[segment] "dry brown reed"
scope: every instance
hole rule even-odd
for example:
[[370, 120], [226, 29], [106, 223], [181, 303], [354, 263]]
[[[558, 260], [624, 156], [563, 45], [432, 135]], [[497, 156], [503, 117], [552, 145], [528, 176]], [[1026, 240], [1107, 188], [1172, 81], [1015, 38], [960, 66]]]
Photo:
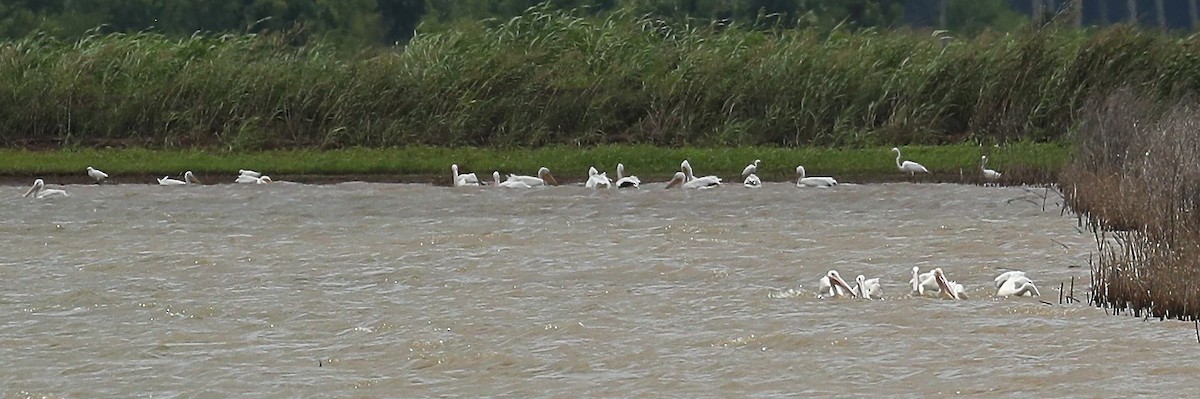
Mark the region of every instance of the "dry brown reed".
[[1092, 265], [1093, 304], [1142, 317], [1171, 318], [1183, 320], [1200, 320], [1200, 285], [1195, 284], [1200, 271], [1200, 181], [1200, 116], [1196, 115], [1197, 105], [1188, 99], [1169, 106], [1161, 106], [1125, 90], [1091, 102], [1085, 109], [1078, 139], [1080, 150], [1075, 161], [1063, 171], [1061, 188], [1069, 206], [1096, 235], [1099, 257]]

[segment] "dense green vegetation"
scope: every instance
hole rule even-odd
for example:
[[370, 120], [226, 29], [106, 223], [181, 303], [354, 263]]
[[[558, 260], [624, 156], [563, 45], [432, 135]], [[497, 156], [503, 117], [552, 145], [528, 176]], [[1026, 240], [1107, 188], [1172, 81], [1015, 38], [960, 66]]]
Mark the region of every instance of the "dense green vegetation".
[[[99, 168], [117, 178], [133, 175], [142, 177], [168, 174], [175, 175], [189, 169], [203, 177], [209, 175], [234, 175], [238, 169], [249, 168], [268, 173], [274, 177], [304, 175], [410, 175], [445, 176], [443, 184], [449, 184], [449, 164], [456, 163], [466, 171], [488, 177], [492, 171], [532, 174], [541, 166], [550, 167], [561, 180], [576, 181], [583, 179], [590, 165], [615, 176], [616, 163], [624, 163], [630, 172], [650, 181], [662, 181], [679, 169], [679, 162], [687, 158], [702, 174], [715, 174], [739, 182], [741, 169], [755, 159], [762, 159], [759, 175], [768, 180], [793, 180], [796, 165], [804, 165], [811, 174], [832, 175], [844, 181], [871, 181], [907, 179], [896, 168], [890, 148], [838, 149], [790, 149], [774, 147], [714, 148], [661, 148], [638, 145], [618, 145], [585, 148], [562, 146], [520, 149], [407, 147], [390, 149], [290, 150], [233, 153], [186, 150], [108, 149], [85, 149], [66, 151], [0, 150], [0, 171], [17, 176], [73, 175], [76, 181], [87, 181], [83, 170], [90, 165]], [[1048, 182], [1069, 157], [1068, 147], [1058, 144], [1013, 143], [1008, 145], [983, 147], [965, 144], [940, 146], [905, 146], [903, 158], [919, 161], [929, 168], [936, 176], [920, 176], [919, 181], [978, 182], [980, 155], [989, 155], [989, 167], [1005, 171], [1007, 183]]]
[[538, 7], [519, 17], [415, 38], [404, 47], [345, 56], [321, 42], [295, 47], [287, 35], [199, 36], [176, 40], [154, 33], [94, 35], [73, 43], [39, 36], [0, 44], [0, 144], [9, 147], [120, 147], [233, 149], [387, 147], [407, 145], [497, 147], [631, 143], [659, 146], [822, 146], [851, 147], [1064, 139], [1073, 125], [1076, 112], [1087, 97], [1126, 85], [1153, 96], [1178, 97], [1195, 93], [1200, 81], [1200, 49], [1195, 40], [1117, 27], [1086, 34], [1072, 29], [1025, 30], [1011, 35], [985, 34], [972, 39], [934, 37], [926, 32], [755, 30], [736, 26], [682, 25], [629, 13], [615, 13], [601, 19]]

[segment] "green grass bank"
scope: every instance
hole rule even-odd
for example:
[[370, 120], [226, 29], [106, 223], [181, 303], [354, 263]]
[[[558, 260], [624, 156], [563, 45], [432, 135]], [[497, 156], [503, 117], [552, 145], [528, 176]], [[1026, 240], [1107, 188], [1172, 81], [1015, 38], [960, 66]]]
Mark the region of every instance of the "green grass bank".
[[[665, 148], [635, 145], [611, 145], [585, 148], [562, 146], [521, 149], [411, 147], [385, 149], [285, 150], [246, 152], [223, 152], [192, 150], [88, 149], [53, 151], [0, 150], [0, 173], [22, 184], [30, 177], [55, 177], [54, 183], [87, 183], [84, 171], [89, 165], [105, 171], [117, 179], [123, 176], [144, 182], [148, 176], [177, 175], [187, 170], [219, 179], [236, 174], [238, 169], [252, 169], [272, 175], [320, 180], [348, 176], [373, 180], [420, 181], [449, 185], [450, 163], [457, 163], [464, 173], [473, 172], [483, 177], [495, 170], [505, 173], [534, 174], [541, 165], [550, 168], [561, 180], [578, 181], [586, 179], [588, 166], [594, 166], [614, 177], [617, 162], [624, 163], [629, 173], [651, 180], [664, 180], [678, 170], [681, 160], [688, 159], [700, 174], [718, 174], [726, 179], [737, 179], [743, 167], [757, 159], [762, 159], [759, 175], [766, 180], [781, 181], [794, 179], [795, 166], [804, 165], [811, 175], [831, 175], [845, 181], [875, 182], [907, 179], [896, 169], [895, 159], [890, 147], [847, 149], [756, 147], [722, 148]], [[1014, 143], [1000, 146], [983, 146], [963, 144], [936, 146], [902, 146], [904, 159], [918, 161], [930, 169], [934, 176], [924, 176], [921, 181], [978, 182], [980, 156], [988, 155], [989, 167], [1003, 171], [1011, 184], [1050, 182], [1071, 156], [1068, 145], [1053, 143]]]
[[350, 56], [323, 43], [294, 47], [286, 36], [223, 35], [174, 40], [153, 33], [96, 35], [71, 43], [40, 36], [0, 44], [0, 147], [45, 149], [103, 147], [234, 150], [421, 146], [494, 148], [639, 144], [661, 147], [889, 147], [893, 145], [1067, 140], [1085, 98], [1121, 87], [1131, 87], [1148, 96], [1178, 98], [1200, 89], [1200, 39], [1120, 27], [1091, 31], [1049, 28], [968, 38], [920, 31], [871, 31], [756, 30], [726, 25], [679, 25], [623, 11], [602, 17], [580, 17], [570, 12], [535, 8], [518, 17], [436, 34], [421, 34], [403, 47], [374, 49]]

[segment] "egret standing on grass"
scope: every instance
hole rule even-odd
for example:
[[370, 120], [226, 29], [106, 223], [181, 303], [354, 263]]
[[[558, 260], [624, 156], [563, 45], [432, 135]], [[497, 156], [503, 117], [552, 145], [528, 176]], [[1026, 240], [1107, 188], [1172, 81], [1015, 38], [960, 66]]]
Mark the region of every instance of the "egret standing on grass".
[[987, 156], [981, 156], [981, 169], [985, 180], [993, 182], [1001, 178], [1001, 173], [995, 170], [986, 168], [987, 163], [988, 159]]
[[896, 153], [896, 165], [901, 172], [906, 172], [910, 173], [910, 176], [915, 176], [915, 173], [919, 172], [924, 173], [930, 173], [925, 167], [918, 163], [906, 160], [901, 163], [901, 150], [897, 147], [895, 147], [891, 150]]
[[103, 180], [108, 178], [110, 176], [104, 172], [89, 166], [87, 169], [87, 173], [91, 178], [95, 179], [97, 184], [101, 183]]

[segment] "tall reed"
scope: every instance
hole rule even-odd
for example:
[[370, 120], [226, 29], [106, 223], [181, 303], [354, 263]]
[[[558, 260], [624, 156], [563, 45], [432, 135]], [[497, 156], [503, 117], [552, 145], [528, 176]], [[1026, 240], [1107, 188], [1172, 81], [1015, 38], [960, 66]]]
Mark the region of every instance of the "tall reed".
[[285, 147], [496, 146], [587, 145], [633, 143], [661, 146], [874, 146], [1063, 139], [1079, 117], [1076, 112], [1090, 93], [1109, 91], [1120, 85], [1135, 87], [1145, 96], [1168, 98], [1200, 90], [1200, 49], [1197, 40], [1115, 26], [1094, 32], [1048, 29], [945, 40], [920, 31], [873, 31], [755, 30], [723, 25], [680, 25], [621, 11], [602, 17], [582, 17], [537, 6], [519, 17], [436, 34], [419, 35], [404, 47], [374, 50], [348, 56], [322, 43], [296, 47], [284, 36], [198, 36], [176, 41], [153, 33], [96, 35], [67, 43], [39, 35], [0, 45], [0, 146], [114, 146], [266, 149]]

